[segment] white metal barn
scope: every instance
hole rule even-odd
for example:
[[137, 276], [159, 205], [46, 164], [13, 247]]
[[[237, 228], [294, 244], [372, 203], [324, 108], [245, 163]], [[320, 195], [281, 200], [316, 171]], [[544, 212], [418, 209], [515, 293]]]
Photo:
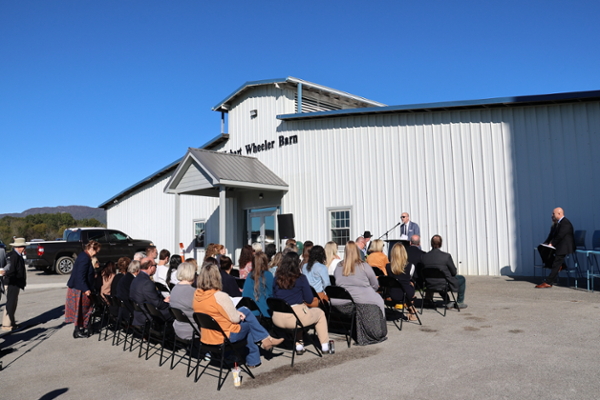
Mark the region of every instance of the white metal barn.
[[[533, 275], [532, 249], [547, 236], [552, 208], [561, 206], [576, 229], [588, 230], [588, 245], [593, 231], [600, 228], [600, 157], [600, 91], [400, 106], [390, 106], [302, 80], [291, 78], [247, 82], [212, 109], [221, 113], [222, 133], [201, 148], [182, 149], [182, 158], [99, 205], [107, 210], [109, 227], [122, 230], [135, 237], [151, 238], [158, 247], [177, 252], [181, 241], [188, 251], [200, 258], [204, 249], [195, 248], [195, 234], [205, 232], [205, 242], [223, 243], [232, 254], [244, 244], [257, 240], [278, 242], [276, 213], [293, 214], [296, 238], [324, 245], [328, 240], [354, 239], [368, 229], [376, 238], [395, 225], [403, 211], [409, 212], [412, 220], [420, 225], [424, 251], [432, 234], [440, 234], [444, 239], [443, 249], [451, 253], [462, 275]], [[399, 237], [398, 230], [390, 232], [390, 239]]]

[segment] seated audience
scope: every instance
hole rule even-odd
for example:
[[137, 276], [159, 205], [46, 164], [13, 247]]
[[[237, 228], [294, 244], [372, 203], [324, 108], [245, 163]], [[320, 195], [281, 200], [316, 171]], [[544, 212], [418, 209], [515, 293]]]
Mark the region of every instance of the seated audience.
[[[127, 273], [119, 282], [117, 288], [116, 297], [123, 301], [130, 299], [130, 288], [133, 281], [135, 277], [139, 274], [140, 268], [140, 262], [136, 260], [131, 261], [127, 268]], [[126, 309], [122, 310], [122, 316], [126, 321], [130, 316], [130, 311], [127, 307]]]
[[315, 244], [311, 241], [306, 241], [303, 243], [302, 258], [300, 262], [300, 266], [301, 268], [307, 263], [309, 259], [310, 251], [314, 245]]
[[[245, 280], [242, 296], [244, 297], [248, 297], [254, 300], [258, 306], [262, 315], [266, 317], [271, 317], [271, 313], [267, 304], [267, 298], [272, 297], [273, 287], [273, 276], [268, 269], [268, 259], [265, 253], [261, 251], [255, 253], [254, 258], [252, 271]], [[254, 314], [258, 316], [258, 311]]]
[[261, 243], [255, 242], [252, 245], [253, 252], [255, 253], [261, 251], [263, 251], [263, 247]]
[[283, 251], [285, 255], [285, 253], [286, 251], [290, 250], [294, 252], [299, 253], [299, 250], [297, 245], [297, 241], [294, 239], [287, 239], [285, 247]]
[[[170, 298], [170, 307], [179, 309], [188, 317], [192, 324], [196, 325], [193, 316], [194, 311], [192, 305], [196, 289], [191, 284], [195, 282], [196, 272], [196, 268], [190, 263], [184, 262], [177, 267], [177, 274], [178, 284], [173, 287]], [[189, 324], [180, 322], [176, 320], [173, 323], [173, 327], [178, 337], [185, 340], [191, 340], [193, 333], [193, 329]]]
[[177, 274], [177, 270], [178, 266], [183, 262], [181, 256], [175, 254], [171, 256], [169, 263], [169, 269], [166, 276], [166, 284], [170, 289], [178, 283]]
[[415, 288], [411, 280], [411, 276], [415, 269], [414, 265], [407, 261], [408, 257], [405, 247], [402, 243], [396, 243], [392, 249], [391, 256], [391, 262], [386, 265], [387, 275], [393, 277], [401, 283], [403, 289], [392, 288], [390, 292], [390, 296], [394, 302], [401, 304], [403, 300], [403, 295], [406, 294], [406, 300], [408, 307], [409, 320], [417, 320], [414, 307]]
[[277, 252], [277, 248], [275, 244], [271, 243], [270, 243], [265, 246], [265, 251], [264, 251], [269, 261], [270, 262], [272, 258]]
[[[385, 307], [383, 299], [376, 291], [380, 286], [371, 266], [361, 260], [360, 248], [353, 241], [349, 241], [345, 247], [344, 259], [338, 265], [334, 273], [336, 285], [345, 288], [350, 294], [356, 304], [356, 342], [360, 345], [365, 345], [378, 343], [387, 339], [387, 327], [385, 315]], [[339, 300], [332, 300], [332, 305], [343, 312], [352, 310], [346, 309], [352, 304]]]
[[170, 267], [169, 262], [171, 254], [168, 250], [164, 249], [159, 252], [159, 261], [157, 265], [157, 270], [154, 276], [154, 281], [162, 284], [168, 287], [167, 281], [167, 277]]
[[122, 257], [118, 259], [116, 267], [117, 269], [116, 274], [112, 281], [111, 286], [111, 296], [117, 296], [119, 282], [127, 273], [127, 269], [130, 263], [131, 263], [131, 259], [127, 257]]
[[338, 247], [337, 243], [331, 241], [326, 243], [325, 247], [326, 261], [326, 265], [328, 269], [328, 274], [333, 275], [337, 265], [341, 260], [338, 254]]
[[111, 290], [112, 282], [115, 277], [116, 273], [116, 267], [114, 262], [110, 261], [106, 263], [106, 264], [100, 275], [102, 283], [101, 286], [100, 293], [105, 301], [106, 299], [105, 295], [112, 295]]
[[321, 300], [328, 300], [327, 296], [325, 293], [325, 288], [330, 285], [330, 280], [328, 270], [324, 263], [326, 262], [325, 249], [321, 246], [317, 245], [310, 249], [308, 262], [302, 266], [302, 272], [308, 279], [310, 286], [314, 288]]
[[[148, 257], [143, 259], [140, 267], [140, 271], [137, 276], [133, 279], [130, 289], [130, 300], [137, 302], [142, 308], [144, 303], [149, 303], [156, 307], [161, 313], [166, 321], [171, 321], [174, 319], [168, 310], [169, 297], [163, 299], [157, 290], [151, 278], [154, 274], [156, 270], [156, 262], [152, 259]], [[133, 325], [138, 326], [143, 326], [145, 322], [145, 317], [142, 312], [134, 311]]]
[[226, 293], [231, 297], [241, 297], [241, 292], [237, 283], [236, 279], [231, 274], [233, 267], [233, 263], [231, 259], [226, 256], [222, 256], [221, 259], [220, 269], [222, 285], [222, 291]]
[[217, 245], [213, 243], [211, 243], [206, 247], [205, 251], [205, 255], [203, 261], [204, 263], [208, 258], [212, 257], [214, 258], [218, 253]]
[[277, 268], [281, 263], [283, 259], [283, 252], [277, 252], [273, 257], [269, 263], [269, 270], [274, 277]]
[[[422, 255], [423, 270], [430, 268], [435, 268], [441, 270], [445, 274], [450, 286], [450, 288], [453, 292], [457, 292], [457, 303], [450, 302], [448, 297], [445, 300], [447, 309], [458, 308], [467, 308], [467, 304], [464, 303], [466, 284], [466, 280], [464, 276], [457, 274], [457, 270], [454, 263], [451, 254], [441, 251], [442, 243], [442, 237], [439, 235], [434, 235], [431, 239], [431, 251]], [[437, 284], [444, 285], [444, 279], [430, 279], [428, 284]], [[426, 300], [431, 302], [433, 294], [431, 291], [426, 294]]]
[[[198, 289], [195, 293], [193, 303], [193, 312], [200, 312], [211, 316], [217, 321], [231, 342], [235, 342], [246, 339], [248, 354], [246, 360], [249, 367], [255, 368], [261, 365], [258, 342], [263, 349], [268, 350], [273, 346], [281, 343], [284, 339], [274, 339], [269, 334], [260, 324], [252, 312], [247, 307], [241, 307], [238, 311], [228, 295], [221, 291], [221, 276], [218, 265], [210, 264], [201, 269], [198, 279]], [[215, 345], [223, 343], [223, 338], [220, 333], [210, 330], [201, 329], [202, 342]]]
[[240, 279], [245, 279], [252, 270], [252, 264], [254, 252], [252, 246], [248, 245], [244, 245], [241, 250], [239, 260], [238, 258], [239, 276]]
[[[313, 296], [307, 277], [301, 273], [299, 265], [299, 257], [297, 253], [290, 252], [284, 256], [282, 263], [277, 269], [274, 280], [273, 293], [273, 297], [285, 300], [294, 310], [295, 313], [304, 325], [309, 325], [316, 324], [316, 331], [324, 353], [329, 350], [329, 340], [327, 320], [324, 311], [318, 307], [318, 299]], [[285, 329], [293, 329], [296, 325], [297, 321], [293, 315], [279, 312], [273, 312], [273, 321], [274, 325]], [[304, 354], [304, 342], [301, 336], [296, 338], [295, 351], [299, 355]]]
[[386, 266], [390, 261], [383, 251], [384, 245], [384, 240], [377, 239], [372, 241], [370, 248], [370, 253], [366, 259], [367, 263], [372, 267], [379, 269], [383, 275], [387, 275]]

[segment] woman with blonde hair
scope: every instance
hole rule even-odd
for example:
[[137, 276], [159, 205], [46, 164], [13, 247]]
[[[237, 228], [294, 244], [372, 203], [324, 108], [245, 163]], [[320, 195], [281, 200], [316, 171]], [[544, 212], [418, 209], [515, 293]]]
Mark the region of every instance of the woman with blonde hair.
[[380, 239], [376, 239], [371, 242], [370, 253], [367, 257], [366, 262], [372, 267], [377, 268], [381, 271], [383, 275], [387, 275], [386, 266], [389, 262], [388, 257], [383, 253], [384, 241]]
[[[336, 285], [345, 288], [351, 295], [356, 305], [356, 342], [360, 345], [365, 345], [378, 343], [387, 339], [387, 327], [385, 315], [385, 307], [383, 299], [376, 291], [379, 287], [378, 281], [372, 267], [365, 262], [361, 261], [360, 250], [354, 241], [349, 241], [345, 247], [344, 259], [337, 266], [334, 273]], [[332, 299], [332, 305], [342, 312], [351, 313], [352, 305], [346, 301]]]
[[413, 304], [415, 295], [415, 289], [413, 284], [410, 280], [415, 268], [414, 265], [408, 262], [408, 257], [404, 244], [398, 243], [393, 246], [391, 253], [391, 262], [386, 265], [387, 275], [393, 277], [400, 282], [402, 289], [396, 288], [392, 288], [390, 291], [390, 296], [395, 303], [403, 303], [403, 295], [406, 294], [406, 301], [409, 307], [408, 306], [409, 321], [417, 320]]
[[337, 243], [331, 241], [326, 243], [325, 247], [326, 263], [325, 265], [327, 266], [329, 275], [333, 275], [336, 267], [341, 260], [338, 254], [338, 247]]
[[[254, 368], [261, 365], [258, 342], [263, 349], [268, 350], [274, 346], [280, 344], [285, 339], [274, 339], [269, 334], [260, 324], [252, 312], [247, 307], [241, 307], [237, 311], [229, 295], [221, 291], [221, 274], [217, 265], [212, 263], [203, 266], [197, 280], [198, 288], [194, 294], [193, 305], [193, 311], [203, 313], [213, 317], [225, 333], [231, 342], [237, 342], [245, 339], [247, 343], [248, 355], [246, 359], [249, 367]], [[217, 345], [223, 343], [222, 335], [218, 332], [201, 328], [202, 343]]]
[[273, 275], [274, 276], [278, 267], [281, 263], [284, 255], [282, 251], [278, 252], [274, 255], [269, 263], [269, 270]]

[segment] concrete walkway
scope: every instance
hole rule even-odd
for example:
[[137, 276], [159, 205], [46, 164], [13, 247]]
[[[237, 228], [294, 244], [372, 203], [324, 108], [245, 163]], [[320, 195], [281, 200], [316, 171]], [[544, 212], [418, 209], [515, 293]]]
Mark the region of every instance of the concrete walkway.
[[216, 392], [216, 378], [204, 376], [196, 385], [191, 378], [186, 378], [183, 364], [170, 371], [168, 365], [159, 368], [157, 355], [146, 361], [96, 338], [72, 339], [72, 326], [63, 324], [64, 285], [68, 277], [29, 274], [30, 287], [20, 296], [17, 317], [28, 328], [2, 336], [0, 340], [3, 368], [0, 372], [0, 398], [5, 399], [205, 399], [286, 399], [290, 398], [333, 399], [540, 399], [600, 399], [600, 294], [563, 287], [542, 290], [534, 288], [533, 281], [501, 277], [467, 277], [466, 301], [470, 307], [460, 312], [450, 311], [445, 318], [431, 310], [424, 310], [423, 325], [405, 324], [401, 333], [390, 322], [388, 340], [377, 345], [347, 349], [340, 337], [335, 337], [337, 353], [320, 359], [308, 353], [298, 358], [296, 368], [290, 369], [288, 358], [276, 357], [255, 371], [257, 378], [253, 381], [246, 376], [242, 388], [236, 389], [230, 376], [220, 393]]

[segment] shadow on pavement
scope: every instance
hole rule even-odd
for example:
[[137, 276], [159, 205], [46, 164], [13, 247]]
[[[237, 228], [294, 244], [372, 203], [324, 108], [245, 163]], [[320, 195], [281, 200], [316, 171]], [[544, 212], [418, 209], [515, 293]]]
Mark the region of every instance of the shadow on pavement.
[[62, 388], [60, 389], [56, 389], [52, 391], [47, 393], [38, 399], [41, 400], [50, 400], [55, 399], [69, 390], [68, 388]]

